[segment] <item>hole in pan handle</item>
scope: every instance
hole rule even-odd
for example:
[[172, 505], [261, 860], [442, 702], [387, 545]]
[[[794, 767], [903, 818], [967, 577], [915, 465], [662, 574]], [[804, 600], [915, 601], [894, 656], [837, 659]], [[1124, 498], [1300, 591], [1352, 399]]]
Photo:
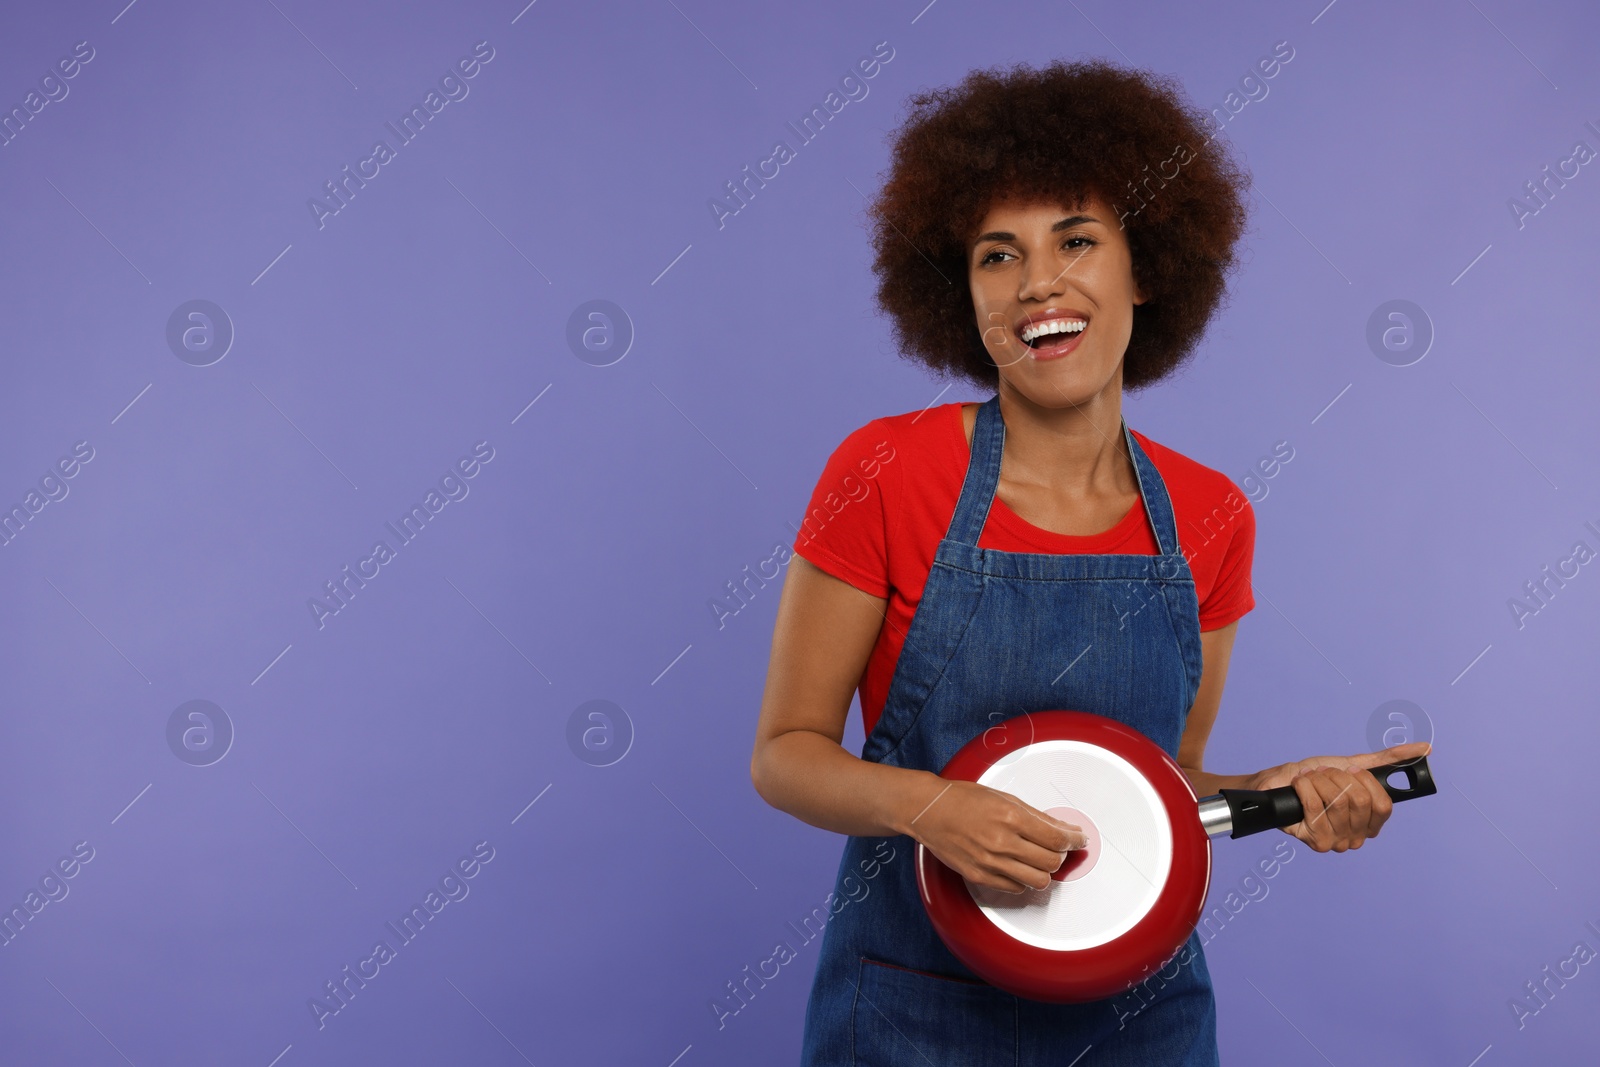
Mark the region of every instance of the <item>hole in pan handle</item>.
[[[1219, 794], [1226, 802], [1231, 818], [1231, 838], [1239, 838], [1270, 829], [1286, 827], [1301, 821], [1304, 815], [1302, 806], [1293, 786], [1283, 786], [1269, 790], [1221, 790]], [[1395, 803], [1433, 794], [1438, 792], [1425, 758], [1404, 763], [1381, 766], [1369, 769]], [[1406, 785], [1402, 788], [1391, 785], [1389, 777], [1400, 773], [1406, 777]]]

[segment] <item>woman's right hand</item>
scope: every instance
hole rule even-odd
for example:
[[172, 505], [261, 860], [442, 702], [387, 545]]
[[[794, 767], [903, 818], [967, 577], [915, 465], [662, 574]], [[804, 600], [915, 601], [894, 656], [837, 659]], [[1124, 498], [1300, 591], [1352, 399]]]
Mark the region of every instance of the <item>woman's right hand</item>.
[[942, 782], [938, 795], [910, 823], [909, 834], [970, 883], [1010, 893], [1049, 888], [1052, 874], [1060, 868], [1069, 851], [1086, 847], [1087, 837], [1082, 828], [1047, 815], [1009, 794], [971, 781]]

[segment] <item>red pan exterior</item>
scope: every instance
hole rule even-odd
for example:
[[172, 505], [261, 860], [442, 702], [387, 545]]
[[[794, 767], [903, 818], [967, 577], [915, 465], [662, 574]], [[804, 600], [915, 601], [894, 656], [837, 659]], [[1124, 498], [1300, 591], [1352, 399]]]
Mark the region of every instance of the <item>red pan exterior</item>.
[[992, 923], [977, 906], [961, 876], [918, 844], [916, 867], [919, 890], [933, 926], [951, 952], [981, 978], [1016, 995], [1045, 1002], [1072, 1003], [1101, 999], [1121, 994], [1156, 971], [1183, 947], [1200, 918], [1210, 879], [1210, 842], [1199, 821], [1196, 795], [1182, 770], [1162, 749], [1143, 734], [1117, 721], [1084, 712], [1053, 710], [1020, 715], [986, 731], [965, 745], [940, 773], [945, 779], [975, 781], [993, 764], [1023, 746], [1045, 740], [1075, 740], [1095, 745], [1121, 756], [1146, 776], [1167, 809], [1173, 844], [1172, 864], [1165, 886], [1150, 911], [1133, 928], [1114, 940], [1087, 950], [1046, 950], [1014, 939]]

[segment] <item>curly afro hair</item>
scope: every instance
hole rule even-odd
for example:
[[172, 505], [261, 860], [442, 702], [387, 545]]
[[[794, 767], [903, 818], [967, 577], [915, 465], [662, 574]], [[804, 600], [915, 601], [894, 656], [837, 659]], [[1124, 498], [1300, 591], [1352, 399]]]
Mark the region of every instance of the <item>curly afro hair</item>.
[[1149, 299], [1133, 308], [1133, 326], [1123, 365], [1123, 387], [1136, 390], [1166, 377], [1189, 357], [1225, 294], [1226, 277], [1235, 267], [1234, 247], [1245, 228], [1248, 176], [1207, 132], [1207, 113], [1188, 104], [1175, 80], [1094, 60], [1069, 63], [1057, 60], [1039, 70], [1024, 65], [973, 71], [957, 86], [923, 91], [909, 98], [906, 122], [893, 135], [889, 178], [869, 208], [878, 304], [889, 315], [902, 355], [946, 375], [962, 376], [993, 389], [999, 376], [979, 333], [967, 277], [967, 245], [992, 203], [1015, 196], [1079, 206], [1094, 194], [1116, 210], [1129, 243], [1135, 279]]

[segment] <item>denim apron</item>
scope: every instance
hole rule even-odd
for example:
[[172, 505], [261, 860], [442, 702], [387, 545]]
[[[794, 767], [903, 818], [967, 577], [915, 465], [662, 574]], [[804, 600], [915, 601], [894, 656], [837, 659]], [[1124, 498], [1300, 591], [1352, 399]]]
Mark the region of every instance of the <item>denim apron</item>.
[[[979, 406], [963, 488], [946, 535], [940, 543], [895, 669], [884, 708], [862, 750], [863, 760], [938, 772], [963, 745], [986, 729], [1023, 712], [1068, 708], [1114, 718], [1143, 732], [1174, 758], [1203, 666], [1195, 587], [1180, 549], [1171, 500], [1153, 464], [1123, 424], [1137, 482], [1159, 549], [1159, 555], [1017, 553], [977, 548], [998, 483], [1004, 440], [998, 395]], [[836, 880], [835, 900], [849, 900], [826, 924], [806, 1014], [802, 1059], [804, 1067], [1019, 1067], [1045, 1064], [1078, 1067], [1213, 1067], [1217, 1062], [1213, 990], [1198, 936], [1191, 934], [1185, 965], [1171, 964], [1134, 994], [1081, 1004], [1051, 1004], [1017, 997], [982, 981], [950, 953], [936, 934], [921, 903], [914, 872], [914, 839], [900, 836], [847, 839]]]

